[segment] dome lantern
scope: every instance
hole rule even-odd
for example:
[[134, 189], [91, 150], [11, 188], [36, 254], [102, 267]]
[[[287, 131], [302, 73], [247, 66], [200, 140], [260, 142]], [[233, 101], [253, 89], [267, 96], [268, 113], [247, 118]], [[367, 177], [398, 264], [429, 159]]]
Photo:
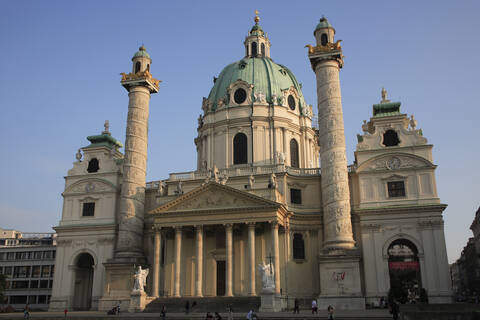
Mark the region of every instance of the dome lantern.
[[258, 10], [255, 10], [255, 19], [254, 17], [255, 25], [251, 29], [248, 34], [246, 38], [244, 43], [245, 47], [245, 56], [249, 58], [260, 57], [270, 57], [270, 42], [268, 38], [262, 28], [259, 24], [260, 19], [258, 15]]

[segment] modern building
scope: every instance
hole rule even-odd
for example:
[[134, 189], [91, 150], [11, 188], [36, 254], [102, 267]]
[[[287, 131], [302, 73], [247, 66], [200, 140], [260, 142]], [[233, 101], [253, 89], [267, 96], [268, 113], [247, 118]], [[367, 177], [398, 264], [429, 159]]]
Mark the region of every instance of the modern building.
[[472, 301], [476, 299], [475, 297], [480, 298], [480, 207], [476, 212], [474, 219], [470, 227], [474, 236], [468, 239], [466, 246], [464, 247], [458, 260], [453, 264], [450, 267], [452, 278], [453, 291], [458, 301], [459, 300], [468, 300]]
[[55, 267], [54, 265], [56, 253], [56, 234], [52, 233], [24, 233], [14, 230], [0, 229], [0, 272], [6, 276], [7, 280], [7, 286], [4, 294], [6, 298], [2, 305], [6, 306], [9, 305], [16, 309], [23, 309], [27, 303], [32, 310], [47, 310], [50, 301]]
[[[309, 45], [307, 54], [317, 81], [317, 109], [305, 101], [300, 83], [285, 65], [274, 62], [269, 39], [256, 18], [238, 54], [243, 58], [226, 66], [215, 79], [208, 97], [203, 98], [196, 136], [197, 166], [193, 171], [172, 173], [165, 179], [146, 182], [149, 97], [160, 90], [160, 81], [152, 76], [152, 59], [143, 45], [133, 56], [131, 72], [122, 74], [121, 84], [128, 92], [129, 100], [124, 154], [119, 151], [123, 144], [111, 136], [107, 122], [102, 133], [87, 137], [91, 144], [80, 149], [66, 177], [62, 218], [56, 229], [58, 235], [55, 279], [50, 309], [109, 309], [120, 301], [123, 309], [130, 307], [134, 270], [139, 266], [148, 268], [146, 308], [163, 299], [234, 297], [240, 300], [258, 298], [269, 291], [273, 296], [272, 310], [284, 309], [293, 296], [308, 301], [317, 298], [321, 309], [332, 303], [337, 309], [360, 308], [376, 303], [392, 289], [399, 300], [425, 289], [431, 303], [451, 302], [451, 286], [444, 235], [443, 212], [445, 208], [437, 194], [432, 148], [414, 118], [401, 112], [400, 102], [389, 101], [385, 89], [378, 104], [354, 107], [373, 111], [369, 120], [360, 123], [354, 163], [347, 165], [339, 73], [343, 65], [343, 52], [332, 25], [323, 17], [314, 30], [316, 45]], [[266, 281], [257, 266], [265, 263], [273, 275], [273, 284]]]

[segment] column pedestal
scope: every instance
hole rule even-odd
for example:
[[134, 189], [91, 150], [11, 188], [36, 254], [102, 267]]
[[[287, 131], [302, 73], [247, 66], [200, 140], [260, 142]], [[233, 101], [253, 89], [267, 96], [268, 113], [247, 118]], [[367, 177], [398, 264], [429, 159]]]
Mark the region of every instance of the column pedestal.
[[320, 294], [317, 298], [319, 310], [326, 309], [330, 304], [337, 309], [344, 309], [356, 310], [365, 309], [365, 299], [362, 293], [361, 287], [360, 270], [360, 262], [361, 258], [359, 252], [351, 250], [345, 250], [346, 255], [341, 253], [326, 255], [320, 255], [319, 260], [320, 284]]

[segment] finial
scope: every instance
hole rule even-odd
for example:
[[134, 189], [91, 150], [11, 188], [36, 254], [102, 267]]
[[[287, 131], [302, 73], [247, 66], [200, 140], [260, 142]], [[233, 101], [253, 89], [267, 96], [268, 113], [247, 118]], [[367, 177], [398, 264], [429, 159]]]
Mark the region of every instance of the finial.
[[391, 101], [387, 99], [387, 92], [385, 88], [383, 87], [382, 86], [381, 96], [382, 98], [381, 103], [385, 103]]
[[104, 131], [101, 133], [106, 134], [110, 134], [109, 129], [109, 120], [105, 120], [104, 127]]
[[146, 51], [146, 49], [143, 43], [139, 48], [140, 51]]
[[323, 15], [322, 16], [320, 19], [320, 22], [328, 21], [326, 17]]
[[259, 13], [258, 10], [255, 10], [255, 16], [254, 20], [257, 25], [260, 19], [258, 16]]

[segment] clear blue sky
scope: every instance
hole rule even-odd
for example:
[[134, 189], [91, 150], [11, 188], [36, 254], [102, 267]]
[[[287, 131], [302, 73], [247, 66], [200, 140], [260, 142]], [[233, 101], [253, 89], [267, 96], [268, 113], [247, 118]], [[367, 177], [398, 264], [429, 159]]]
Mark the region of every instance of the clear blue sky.
[[25, 231], [50, 231], [61, 217], [64, 176], [71, 167], [77, 149], [88, 144], [85, 136], [100, 133], [105, 119], [110, 120], [112, 135], [124, 142], [128, 97], [120, 82], [120, 72], [129, 71], [133, 54], [143, 42], [153, 59], [152, 74], [162, 80], [160, 93], [152, 97], [149, 130], [148, 181], [166, 178], [168, 173], [194, 170], [196, 163], [194, 139], [203, 96], [207, 96], [213, 84], [212, 80], [226, 65], [243, 57], [243, 39], [253, 24], [254, 9], [260, 10], [260, 23], [272, 42], [271, 55], [274, 60], [289, 67], [302, 85], [307, 102], [316, 106], [315, 77], [308, 62], [305, 44], [314, 43], [313, 29], [323, 14], [335, 27], [346, 57], [341, 77], [348, 159], [352, 163], [357, 133], [361, 132], [362, 120], [370, 118], [373, 103], [379, 102], [381, 86], [387, 88], [391, 100], [402, 102], [402, 111], [415, 116], [426, 137], [434, 146], [434, 162], [438, 165], [436, 178], [441, 201], [448, 204], [444, 217], [449, 260], [456, 260], [471, 233], [469, 228], [479, 204], [479, 145], [478, 120], [480, 113], [479, 63], [480, 1], [311, 1], [140, 1], [0, 1], [0, 151], [0, 166], [3, 170], [0, 181], [0, 226]]

